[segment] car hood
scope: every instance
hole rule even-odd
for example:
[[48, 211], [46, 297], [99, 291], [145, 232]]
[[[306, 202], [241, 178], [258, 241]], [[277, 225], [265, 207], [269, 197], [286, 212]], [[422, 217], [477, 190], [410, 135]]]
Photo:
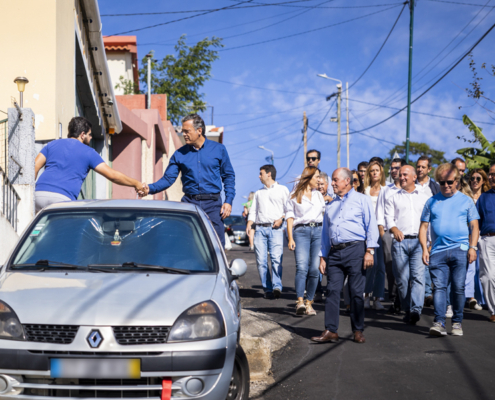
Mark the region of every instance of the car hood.
[[232, 230], [237, 231], [245, 231], [246, 229], [246, 225], [233, 225], [231, 226]]
[[0, 299], [9, 305], [15, 312], [23, 324], [51, 324], [105, 326], [128, 325], [155, 325], [170, 326], [183, 311], [196, 304], [211, 298], [217, 279], [217, 274], [205, 274], [183, 275], [160, 273], [97, 273], [67, 272], [10, 272], [3, 274], [0, 280]]

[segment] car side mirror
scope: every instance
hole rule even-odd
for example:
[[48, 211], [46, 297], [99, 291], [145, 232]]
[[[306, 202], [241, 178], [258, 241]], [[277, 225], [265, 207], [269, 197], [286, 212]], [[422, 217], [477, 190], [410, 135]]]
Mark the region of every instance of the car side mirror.
[[230, 270], [232, 277], [232, 279], [237, 279], [241, 277], [246, 273], [247, 269], [247, 265], [244, 260], [240, 259], [234, 259], [230, 264]]

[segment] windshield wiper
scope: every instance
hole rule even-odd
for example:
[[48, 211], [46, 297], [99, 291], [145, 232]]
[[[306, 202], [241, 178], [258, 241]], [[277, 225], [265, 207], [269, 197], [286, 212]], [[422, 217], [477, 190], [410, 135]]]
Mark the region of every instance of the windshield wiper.
[[129, 267], [140, 268], [150, 270], [158, 270], [162, 272], [174, 273], [183, 274], [190, 274], [189, 270], [178, 269], [169, 267], [165, 267], [157, 265], [143, 264], [132, 262], [125, 262], [121, 264], [92, 264], [88, 265], [88, 269], [92, 269], [100, 267], [111, 267], [112, 269], [116, 268]]
[[12, 265], [12, 268], [23, 267], [41, 267], [40, 270], [43, 271], [47, 268], [43, 268], [45, 267], [53, 267], [63, 269], [82, 269], [83, 267], [84, 266], [54, 261], [43, 259], [41, 259], [34, 263], [16, 264]]

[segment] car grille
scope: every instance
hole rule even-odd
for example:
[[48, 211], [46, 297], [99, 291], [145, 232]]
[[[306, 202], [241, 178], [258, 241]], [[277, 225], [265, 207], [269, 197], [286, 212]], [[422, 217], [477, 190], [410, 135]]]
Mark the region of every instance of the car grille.
[[79, 326], [63, 325], [38, 325], [31, 324], [27, 325], [23, 325], [27, 340], [33, 342], [53, 343], [60, 344], [71, 344], [73, 341], [78, 331]]
[[40, 397], [44, 398], [51, 397], [55, 398], [59, 397], [68, 398], [94, 398], [98, 399], [115, 398], [153, 398], [157, 399], [161, 398], [161, 386], [162, 378], [158, 377], [156, 378], [126, 379], [49, 379], [27, 378], [24, 383], [30, 384], [28, 388], [24, 389], [23, 395], [28, 396], [33, 399]]
[[170, 327], [162, 326], [121, 326], [117, 327], [113, 327], [113, 329], [116, 341], [121, 345], [129, 345], [152, 344], [158, 344], [166, 342], [170, 331]]

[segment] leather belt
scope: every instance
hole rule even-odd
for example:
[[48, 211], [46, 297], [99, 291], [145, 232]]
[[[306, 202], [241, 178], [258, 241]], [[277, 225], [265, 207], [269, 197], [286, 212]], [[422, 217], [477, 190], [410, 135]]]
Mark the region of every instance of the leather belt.
[[220, 198], [220, 194], [218, 193], [216, 194], [204, 194], [194, 195], [186, 194], [186, 196], [190, 198], [198, 201], [203, 200], [217, 200]]
[[490, 237], [495, 236], [495, 232], [489, 232], [491, 233], [487, 233], [480, 236], [488, 236]]
[[343, 243], [336, 245], [332, 245], [332, 249], [337, 250], [341, 250], [351, 245], [358, 243], [362, 243], [362, 241], [352, 241], [350, 242]]
[[303, 224], [299, 224], [294, 227], [294, 229], [296, 229], [300, 227], [317, 227], [322, 226], [322, 225], [321, 221], [320, 223], [310, 222], [312, 223]]
[[256, 223], [256, 226], [259, 227], [271, 227], [274, 225], [271, 223], [265, 223], [259, 224], [261, 223]]
[[418, 239], [419, 236], [417, 235], [404, 235], [404, 239]]

